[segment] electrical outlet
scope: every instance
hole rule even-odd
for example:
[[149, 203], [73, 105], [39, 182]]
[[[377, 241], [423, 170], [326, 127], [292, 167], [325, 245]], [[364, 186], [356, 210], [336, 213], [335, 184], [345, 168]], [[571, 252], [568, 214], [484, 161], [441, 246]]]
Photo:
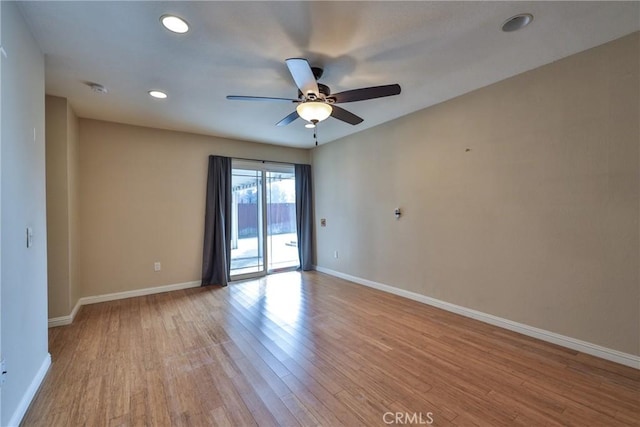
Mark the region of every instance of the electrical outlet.
[[159, 271], [161, 270], [161, 263], [159, 262], [155, 262], [154, 265], [154, 271], [158, 272]]
[[337, 259], [338, 259], [338, 251], [336, 251], [338, 250], [334, 251], [334, 258]]

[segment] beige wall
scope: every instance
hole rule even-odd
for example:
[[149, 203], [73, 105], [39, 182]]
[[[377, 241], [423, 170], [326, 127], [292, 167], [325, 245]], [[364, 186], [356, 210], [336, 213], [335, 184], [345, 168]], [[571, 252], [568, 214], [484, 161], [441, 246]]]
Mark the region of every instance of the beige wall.
[[80, 188], [79, 173], [80, 161], [79, 138], [79, 122], [77, 117], [70, 104], [67, 102], [67, 153], [68, 211], [69, 253], [69, 291], [70, 301], [69, 306], [72, 310], [80, 297], [80, 242], [79, 238], [80, 228]]
[[69, 224], [68, 220], [67, 133], [67, 100], [59, 97], [46, 96], [45, 103], [46, 125], [45, 147], [46, 155], [47, 226], [48, 287], [48, 309], [50, 318], [66, 315], [71, 312], [69, 297]]
[[[317, 256], [318, 266], [400, 288], [631, 354], [640, 355], [639, 201], [640, 116], [639, 33], [634, 34], [341, 140], [321, 146], [313, 151]], [[400, 206], [404, 214], [400, 220], [394, 219], [393, 210]], [[327, 228], [319, 228], [320, 218], [327, 218]]]
[[[210, 154], [300, 163], [309, 163], [309, 150], [304, 150], [111, 123], [80, 118], [79, 132], [80, 138], [80, 254], [81, 260], [80, 279], [82, 297], [201, 280], [204, 211], [208, 157]], [[154, 272], [153, 265], [155, 261], [161, 261], [162, 271]]]
[[[0, 1], [0, 26], [2, 45], [8, 56], [1, 59], [1, 109], [2, 113], [0, 182], [1, 256], [0, 340], [2, 345], [2, 356], [6, 362], [7, 374], [0, 398], [0, 426], [18, 425], [27, 408], [24, 402], [30, 399], [29, 391], [42, 377], [48, 365], [47, 320], [47, 274], [44, 118], [44, 59], [15, 2]], [[26, 227], [33, 229], [33, 246], [26, 248]]]
[[48, 301], [49, 317], [54, 318], [68, 315], [75, 305], [79, 297], [79, 268], [78, 249], [79, 207], [78, 202], [79, 183], [77, 177], [79, 165], [79, 155], [77, 134], [78, 120], [70, 105], [65, 98], [50, 96], [46, 96], [45, 103], [46, 127], [47, 220], [48, 276]]

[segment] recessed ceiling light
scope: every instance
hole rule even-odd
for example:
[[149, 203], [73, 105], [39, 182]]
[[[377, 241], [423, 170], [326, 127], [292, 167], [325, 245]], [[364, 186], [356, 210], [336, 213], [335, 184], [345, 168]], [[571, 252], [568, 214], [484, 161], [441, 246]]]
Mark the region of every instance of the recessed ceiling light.
[[163, 99], [167, 98], [168, 95], [164, 92], [156, 90], [152, 90], [148, 92], [150, 96], [151, 96], [158, 99]]
[[160, 20], [164, 27], [173, 32], [181, 34], [186, 33], [189, 29], [187, 22], [181, 18], [173, 15], [162, 15]]
[[502, 26], [502, 31], [507, 32], [511, 32], [519, 30], [523, 28], [531, 23], [533, 19], [533, 15], [527, 13], [519, 14], [512, 17], [505, 21]]

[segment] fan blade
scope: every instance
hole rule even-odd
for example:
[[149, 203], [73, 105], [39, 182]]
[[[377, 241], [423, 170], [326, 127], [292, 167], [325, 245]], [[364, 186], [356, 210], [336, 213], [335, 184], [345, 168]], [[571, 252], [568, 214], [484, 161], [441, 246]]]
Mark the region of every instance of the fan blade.
[[296, 110], [294, 112], [290, 114], [277, 123], [276, 126], [284, 126], [289, 124], [298, 118], [299, 116]]
[[268, 97], [246, 96], [228, 95], [226, 98], [230, 100], [256, 101], [278, 101], [295, 102], [299, 102], [299, 100], [297, 99], [282, 98]]
[[363, 120], [362, 118], [338, 106], [332, 105], [332, 111], [331, 116], [339, 120], [343, 121], [352, 125], [356, 125], [362, 122]]
[[300, 58], [290, 58], [285, 61], [290, 72], [297, 86], [304, 96], [311, 93], [318, 95], [319, 91], [316, 79], [307, 60]]
[[335, 103], [339, 103], [352, 102], [396, 95], [401, 94], [401, 87], [397, 84], [393, 84], [391, 85], [377, 86], [351, 90], [346, 91], [335, 94], [332, 94], [329, 98], [335, 99]]

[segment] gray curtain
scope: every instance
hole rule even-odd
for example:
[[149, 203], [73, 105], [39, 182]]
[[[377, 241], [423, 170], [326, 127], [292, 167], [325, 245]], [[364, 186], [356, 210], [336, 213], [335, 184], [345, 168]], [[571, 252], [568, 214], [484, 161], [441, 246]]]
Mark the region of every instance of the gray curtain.
[[202, 278], [202, 286], [213, 284], [223, 286], [227, 285], [230, 277], [231, 235], [232, 170], [230, 158], [218, 156], [209, 156], [205, 217], [204, 240]]
[[312, 208], [312, 194], [311, 165], [295, 164], [296, 205], [297, 236], [298, 242], [298, 252], [300, 263], [300, 268], [304, 271], [312, 270], [313, 257], [312, 244], [313, 215]]

